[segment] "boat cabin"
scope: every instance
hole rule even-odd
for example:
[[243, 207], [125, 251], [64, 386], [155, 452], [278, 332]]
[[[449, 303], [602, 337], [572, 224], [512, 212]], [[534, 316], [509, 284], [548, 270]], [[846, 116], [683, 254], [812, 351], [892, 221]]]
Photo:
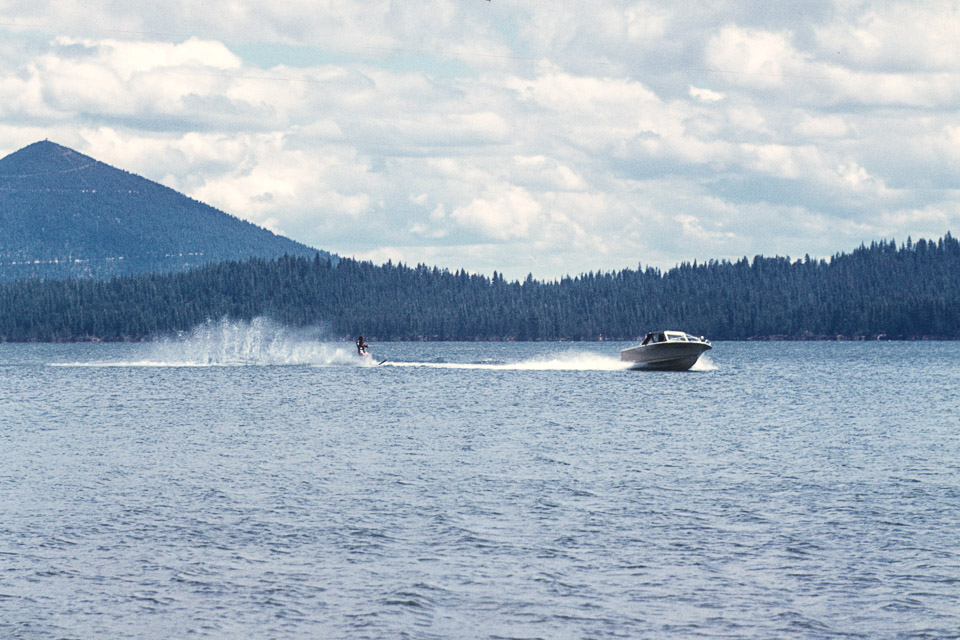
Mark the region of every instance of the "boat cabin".
[[666, 342], [699, 342], [708, 343], [702, 338], [698, 338], [680, 331], [663, 331], [648, 333], [643, 340], [641, 346], [645, 345]]

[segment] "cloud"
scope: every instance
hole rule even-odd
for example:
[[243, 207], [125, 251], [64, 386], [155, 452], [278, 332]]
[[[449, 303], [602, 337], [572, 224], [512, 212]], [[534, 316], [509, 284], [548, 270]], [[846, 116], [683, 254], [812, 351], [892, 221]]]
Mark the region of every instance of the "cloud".
[[38, 139], [50, 138], [312, 245], [347, 255], [430, 263], [482, 272], [551, 277], [593, 270], [767, 253], [828, 255], [879, 237], [956, 234], [960, 208], [955, 176], [960, 163], [956, 111], [960, 103], [960, 11], [950, 5], [813, 1], [802, 6], [722, 2], [678, 8], [668, 2], [599, 0], [586, 10], [581, 2], [529, 3], [435, 0], [414, 4], [328, 0], [265, 4], [239, 0], [166, 0], [134, 6], [103, 2], [8, 0], [0, 10], [0, 150], [7, 153]]
[[960, 40], [955, 36], [960, 30], [960, 7], [952, 3], [929, 3], [902, 2], [860, 6], [854, 5], [842, 12], [838, 19], [815, 28], [817, 44], [824, 52], [836, 52], [837, 57], [850, 66], [877, 71], [901, 71], [907, 73], [919, 71], [942, 71], [955, 73], [960, 55]]
[[723, 93], [718, 92], [707, 89], [695, 87], [691, 85], [689, 91], [690, 96], [698, 100], [709, 103], [717, 102], [723, 100], [725, 97]]
[[705, 48], [705, 61], [711, 69], [727, 74], [730, 82], [747, 86], [770, 88], [780, 86], [784, 83], [786, 74], [802, 73], [804, 66], [804, 60], [791, 44], [791, 35], [787, 32], [773, 32], [749, 29], [731, 25], [723, 28], [710, 39]]
[[793, 128], [794, 133], [806, 139], [829, 138], [842, 138], [849, 133], [850, 128], [844, 117], [839, 115], [831, 115], [819, 116], [808, 114], [804, 114], [799, 121]]
[[494, 190], [485, 197], [474, 199], [468, 204], [453, 211], [450, 217], [459, 224], [478, 231], [486, 237], [493, 240], [529, 239], [532, 233], [537, 232], [542, 211], [542, 205], [522, 188], [507, 186], [501, 189]]

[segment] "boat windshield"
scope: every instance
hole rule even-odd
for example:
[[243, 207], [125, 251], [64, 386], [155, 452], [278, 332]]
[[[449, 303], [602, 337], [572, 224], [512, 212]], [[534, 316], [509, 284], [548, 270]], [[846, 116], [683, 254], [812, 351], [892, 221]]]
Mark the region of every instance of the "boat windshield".
[[665, 342], [689, 342], [709, 344], [709, 341], [686, 333], [681, 331], [664, 331], [666, 332], [647, 333], [640, 346], [656, 343]]

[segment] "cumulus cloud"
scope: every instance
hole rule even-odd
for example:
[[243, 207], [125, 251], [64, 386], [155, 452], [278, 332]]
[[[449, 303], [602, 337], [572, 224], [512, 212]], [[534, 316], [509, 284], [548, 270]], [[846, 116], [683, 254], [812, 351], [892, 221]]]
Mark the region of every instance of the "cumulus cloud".
[[786, 75], [802, 72], [804, 65], [803, 57], [792, 47], [790, 34], [786, 32], [773, 32], [749, 29], [731, 25], [721, 29], [708, 41], [705, 51], [705, 60], [711, 69], [727, 74], [731, 82], [743, 85], [770, 88], [783, 85]]
[[488, 238], [494, 240], [507, 241], [513, 239], [525, 240], [530, 238], [531, 234], [537, 232], [539, 219], [542, 211], [542, 205], [522, 188], [508, 187], [496, 190], [485, 197], [475, 199], [465, 206], [456, 209], [450, 214], [453, 220], [465, 226], [476, 230]]
[[960, 40], [955, 36], [960, 30], [960, 6], [953, 3], [927, 3], [902, 2], [856, 5], [841, 9], [838, 19], [818, 25], [815, 29], [817, 44], [825, 52], [836, 52], [837, 57], [849, 65], [876, 71], [901, 71], [908, 73], [923, 71], [943, 71], [955, 74], [957, 62], [960, 57]]
[[763, 253], [828, 255], [879, 237], [934, 236], [957, 229], [960, 207], [955, 181], [960, 145], [955, 115], [960, 99], [960, 9], [936, 3], [814, 2], [762, 8], [727, 1], [684, 8], [658, 0], [577, 2], [529, 3], [435, 0], [413, 4], [374, 0], [305, 0], [268, 4], [236, 0], [162, 0], [135, 7], [104, 2], [7, 0], [0, 9], [0, 150], [5, 153], [47, 137], [309, 244], [346, 255], [526, 276], [557, 277], [567, 273]]
[[701, 101], [711, 103], [720, 101], [724, 99], [724, 94], [719, 92], [713, 91], [709, 89], [695, 87], [691, 85], [689, 91], [690, 96]]

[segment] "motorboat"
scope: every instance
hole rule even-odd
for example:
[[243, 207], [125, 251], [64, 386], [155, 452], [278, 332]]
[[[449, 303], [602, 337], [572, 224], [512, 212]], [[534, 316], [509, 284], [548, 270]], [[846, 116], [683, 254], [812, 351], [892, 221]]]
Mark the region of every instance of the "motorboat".
[[630, 368], [677, 371], [684, 371], [690, 369], [704, 352], [712, 348], [710, 341], [702, 337], [696, 337], [681, 331], [662, 331], [647, 333], [641, 344], [621, 351], [621, 360], [635, 364]]

